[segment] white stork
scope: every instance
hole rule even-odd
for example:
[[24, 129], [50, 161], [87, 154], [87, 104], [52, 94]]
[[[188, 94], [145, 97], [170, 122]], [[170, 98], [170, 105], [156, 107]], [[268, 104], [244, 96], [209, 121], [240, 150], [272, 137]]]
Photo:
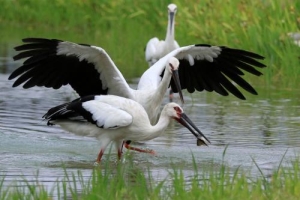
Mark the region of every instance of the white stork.
[[[22, 88], [30, 88], [36, 86], [42, 86], [57, 89], [64, 85], [69, 84], [81, 97], [89, 95], [110, 94], [120, 96], [134, 100], [140, 103], [145, 109], [153, 125], [156, 121], [164, 95], [171, 83], [172, 91], [181, 93], [181, 89], [185, 89], [192, 94], [195, 91], [214, 91], [226, 97], [230, 93], [241, 99], [245, 99], [244, 95], [238, 89], [235, 84], [239, 86], [252, 94], [257, 94], [254, 88], [242, 78], [244, 71], [257, 76], [263, 74], [255, 68], [262, 68], [266, 66], [259, 62], [263, 57], [255, 53], [238, 49], [234, 49], [221, 46], [213, 46], [202, 44], [185, 46], [174, 50], [162, 58], [151, 67], [146, 70], [142, 76], [138, 84], [137, 90], [130, 88], [121, 73], [105, 50], [99, 47], [75, 43], [53, 39], [33, 38], [26, 38], [23, 45], [15, 47], [15, 50], [21, 51], [18, 55], [14, 56], [15, 60], [26, 58], [22, 66], [16, 69], [9, 77], [10, 80], [18, 77], [12, 86], [15, 87], [25, 82]], [[177, 82], [176, 71], [178, 71], [180, 82], [176, 88], [174, 83]]]
[[[61, 128], [68, 131], [81, 136], [86, 136], [97, 137], [100, 141], [100, 151], [97, 158], [97, 164], [101, 161], [102, 156], [108, 144], [113, 141], [116, 145], [119, 159], [121, 158], [122, 152], [123, 141], [133, 140], [134, 141], [148, 141], [161, 135], [167, 127], [172, 118], [180, 123], [190, 130], [190, 131], [197, 139], [197, 143], [208, 145], [209, 141], [185, 114], [180, 106], [175, 103], [170, 103], [164, 106], [158, 121], [155, 125], [151, 125], [146, 110], [138, 103], [130, 99], [112, 95], [90, 95], [52, 108], [42, 117], [48, 120], [48, 125], [56, 124], [61, 126]], [[149, 153], [154, 153], [150, 151]]]
[[163, 40], [159, 41], [160, 40], [156, 37], [155, 37], [149, 40], [146, 46], [145, 52], [145, 56], [146, 60], [149, 64], [149, 68], [151, 66], [161, 58], [163, 57], [170, 52], [180, 47], [175, 39], [175, 30], [174, 32], [175, 26], [175, 17], [177, 10], [177, 6], [174, 4], [169, 4], [168, 7], [168, 23], [166, 37], [164, 41]]
[[[182, 89], [187, 89], [191, 94], [195, 91], [214, 91], [226, 97], [230, 93], [241, 99], [246, 99], [230, 79], [245, 90], [256, 95], [257, 93], [253, 87], [242, 78], [244, 74], [242, 70], [254, 75], [259, 76], [263, 74], [254, 67], [263, 68], [265, 65], [256, 60], [264, 59], [260, 55], [248, 51], [220, 46], [214, 46], [202, 44], [185, 46], [172, 51], [161, 59], [150, 68], [144, 72], [138, 84], [137, 90], [131, 89], [114, 63], [105, 50], [99, 47], [83, 44], [79, 44], [55, 39], [33, 38], [26, 38], [23, 45], [15, 47], [15, 51], [21, 51], [18, 55], [14, 56], [14, 60], [26, 58], [22, 66], [16, 69], [9, 77], [10, 80], [18, 77], [12, 86], [15, 87], [24, 83], [23, 88], [30, 88], [36, 86], [43, 86], [56, 89], [68, 84], [82, 97], [89, 95], [107, 94], [111, 94], [131, 99], [136, 101], [144, 107], [152, 124], [156, 123], [162, 101], [165, 93], [170, 84], [173, 91], [181, 93], [180, 84]], [[178, 80], [176, 70], [179, 73], [180, 83], [175, 87]], [[181, 67], [178, 69], [179, 61]]]
[[[166, 36], [165, 41], [161, 40], [161, 41], [156, 37], [153, 38], [149, 40], [146, 46], [145, 52], [145, 56], [146, 60], [149, 64], [149, 68], [150, 67], [161, 58], [170, 52], [180, 47], [175, 39], [175, 17], [177, 10], [177, 6], [174, 4], [169, 4], [168, 7], [168, 23]], [[169, 98], [170, 102], [173, 101], [173, 92], [171, 88], [169, 90]]]

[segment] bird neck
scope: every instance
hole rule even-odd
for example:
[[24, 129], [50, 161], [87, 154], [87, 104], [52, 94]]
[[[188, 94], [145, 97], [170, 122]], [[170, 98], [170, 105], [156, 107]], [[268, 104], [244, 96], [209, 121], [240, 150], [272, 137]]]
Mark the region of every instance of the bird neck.
[[150, 140], [159, 136], [163, 133], [168, 126], [168, 125], [170, 121], [170, 117], [168, 116], [167, 115], [165, 109], [162, 110], [164, 111], [162, 111], [158, 121], [155, 125], [153, 125], [151, 129], [147, 129], [152, 131], [151, 132], [147, 133], [147, 138], [145, 139]]
[[[162, 102], [166, 92], [170, 84], [171, 79], [172, 75], [168, 69], [168, 65], [166, 68], [165, 66], [165, 69], [163, 77], [161, 81], [158, 86], [157, 90], [156, 91], [157, 95], [155, 95], [156, 97], [155, 101], [158, 102]], [[161, 105], [161, 103], [158, 104]]]
[[160, 83], [158, 87], [159, 92], [160, 91], [164, 91], [162, 95], [164, 96], [166, 94], [164, 94], [167, 89], [168, 89], [172, 76], [171, 72], [169, 70], [167, 65], [164, 72], [164, 74]]
[[166, 37], [165, 41], [168, 42], [174, 42], [175, 34], [174, 29], [175, 25], [174, 27], [175, 23], [175, 18], [174, 16], [172, 20], [170, 14], [168, 18], [168, 23]]

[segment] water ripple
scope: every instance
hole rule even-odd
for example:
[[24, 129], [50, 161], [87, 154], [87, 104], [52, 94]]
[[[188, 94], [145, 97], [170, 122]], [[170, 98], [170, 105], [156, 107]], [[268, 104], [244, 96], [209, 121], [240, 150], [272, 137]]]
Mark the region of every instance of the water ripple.
[[[134, 144], [139, 146], [153, 148], [159, 155], [155, 157], [144, 154], [132, 152], [135, 161], [141, 165], [149, 166], [153, 173], [163, 175], [157, 177], [162, 178], [167, 174], [170, 163], [177, 163], [185, 166], [185, 170], [190, 171], [187, 176], [193, 171], [192, 157], [193, 153], [200, 169], [203, 165], [214, 162], [222, 162], [224, 148], [229, 145], [225, 159], [228, 165], [233, 168], [241, 166], [252, 170], [254, 165], [252, 158], [268, 173], [278, 166], [286, 150], [289, 149], [287, 157], [292, 158], [299, 153], [300, 141], [299, 126], [300, 106], [299, 98], [294, 98], [294, 91], [264, 91], [268, 89], [261, 88], [259, 96], [249, 96], [247, 101], [240, 101], [233, 97], [224, 97], [211, 93], [190, 94], [184, 93], [186, 97], [184, 108], [188, 116], [194, 121], [197, 126], [210, 140], [212, 144], [208, 147], [197, 147], [195, 137], [179, 124], [172, 122], [163, 136], [148, 142]], [[0, 74], [0, 171], [6, 176], [6, 180], [12, 180], [22, 175], [30, 180], [34, 177], [33, 173], [40, 169], [39, 178], [46, 183], [53, 182], [64, 175], [61, 169], [61, 163], [65, 163], [72, 169], [85, 169], [86, 175], [92, 169], [92, 165], [99, 150], [98, 141], [94, 138], [76, 136], [62, 130], [55, 126], [48, 127], [42, 117], [50, 108], [75, 98], [76, 94], [68, 87], [57, 90], [42, 88], [32, 88], [26, 90], [20, 87], [12, 88], [12, 81], [7, 81], [8, 75]], [[113, 160], [117, 155], [112, 148]], [[166, 97], [164, 103], [169, 102]], [[254, 173], [259, 174], [257, 168]]]

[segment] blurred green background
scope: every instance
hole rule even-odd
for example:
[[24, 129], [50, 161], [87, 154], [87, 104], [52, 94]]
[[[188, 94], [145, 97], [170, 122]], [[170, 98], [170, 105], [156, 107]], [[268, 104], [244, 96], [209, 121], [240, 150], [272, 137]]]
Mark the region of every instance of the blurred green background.
[[[25, 37], [38, 37], [55, 38], [80, 43], [92, 44], [103, 48], [107, 51], [126, 78], [129, 79], [140, 76], [148, 66], [145, 60], [144, 49], [148, 40], [156, 35], [160, 40], [165, 38], [167, 23], [167, 5], [172, 2], [164, 0], [55, 0], [0, 0], [0, 44], [13, 44], [9, 47], [21, 44], [21, 39]], [[178, 7], [178, 11], [176, 17], [175, 38], [181, 46], [198, 43], [203, 43], [215, 45], [223, 45], [253, 51], [266, 57], [264, 63], [269, 67], [261, 70], [265, 75], [260, 78], [250, 76], [246, 79], [256, 87], [278, 87], [287, 89], [298, 88], [298, 75], [300, 71], [300, 47], [294, 44], [293, 39], [288, 36], [288, 32], [297, 32], [300, 28], [300, 0], [294, 0], [213, 0], [173, 0]]]

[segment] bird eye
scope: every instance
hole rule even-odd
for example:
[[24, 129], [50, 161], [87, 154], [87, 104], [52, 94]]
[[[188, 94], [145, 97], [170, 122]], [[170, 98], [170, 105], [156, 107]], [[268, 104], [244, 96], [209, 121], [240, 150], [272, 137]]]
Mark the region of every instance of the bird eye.
[[178, 112], [181, 112], [181, 109], [180, 108], [176, 106], [175, 108], [174, 106], [174, 110]]
[[173, 71], [174, 69], [174, 67], [170, 62], [169, 65], [170, 66]]

